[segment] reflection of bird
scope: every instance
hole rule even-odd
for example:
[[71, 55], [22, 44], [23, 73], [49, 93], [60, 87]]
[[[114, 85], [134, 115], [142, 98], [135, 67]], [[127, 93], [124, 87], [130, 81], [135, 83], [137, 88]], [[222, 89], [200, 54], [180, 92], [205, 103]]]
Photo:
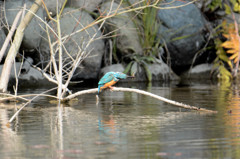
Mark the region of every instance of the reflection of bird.
[[119, 81], [119, 79], [126, 79], [128, 77], [132, 77], [120, 72], [109, 72], [105, 74], [100, 80], [98, 84], [98, 95], [102, 89], [108, 88], [112, 89], [112, 85], [113, 85]]

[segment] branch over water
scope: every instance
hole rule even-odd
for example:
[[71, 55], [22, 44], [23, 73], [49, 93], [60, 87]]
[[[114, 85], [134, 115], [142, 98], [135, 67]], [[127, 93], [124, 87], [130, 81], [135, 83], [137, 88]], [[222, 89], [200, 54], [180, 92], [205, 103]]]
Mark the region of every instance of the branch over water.
[[[113, 89], [112, 91], [130, 92], [133, 92], [148, 96], [149, 96], [156, 99], [160, 100], [173, 105], [179, 107], [187, 109], [195, 110], [200, 111], [210, 112], [213, 113], [217, 113], [217, 111], [211, 110], [204, 108], [202, 108], [178, 102], [162, 97], [152, 93], [137, 89], [129, 88], [117, 87], [113, 87]], [[63, 101], [67, 101], [71, 99], [81, 95], [93, 93], [97, 93], [98, 92], [98, 88], [93, 88], [95, 89], [91, 89], [80, 91], [70, 95], [63, 99]]]

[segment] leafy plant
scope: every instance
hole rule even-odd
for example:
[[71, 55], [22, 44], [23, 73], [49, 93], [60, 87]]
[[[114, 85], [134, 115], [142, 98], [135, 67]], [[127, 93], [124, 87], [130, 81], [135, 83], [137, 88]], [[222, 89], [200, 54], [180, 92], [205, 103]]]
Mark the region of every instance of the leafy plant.
[[231, 2], [233, 6], [233, 10], [236, 12], [240, 13], [240, 0], [230, 0], [230, 2]]
[[[141, 45], [143, 49], [143, 55], [136, 54], [132, 55], [129, 57], [131, 61], [127, 66], [124, 72], [126, 73], [130, 72], [133, 76], [136, 72], [138, 72], [140, 68], [143, 68], [146, 74], [148, 81], [152, 81], [152, 73], [150, 69], [149, 68], [149, 64], [154, 63], [156, 60], [155, 56], [156, 56], [158, 52], [158, 48], [160, 41], [156, 40], [158, 31], [159, 25], [156, 21], [156, 18], [158, 9], [153, 7], [146, 7], [142, 10], [141, 14], [138, 14], [138, 20], [134, 21], [139, 31], [139, 34]], [[151, 5], [151, 1], [147, 0], [144, 0], [140, 5], [147, 6]]]
[[134, 75], [139, 71], [140, 67], [143, 68], [146, 74], [148, 81], [152, 81], [152, 73], [148, 66], [150, 65], [148, 64], [155, 62], [155, 58], [152, 56], [142, 56], [138, 54], [133, 54], [135, 55], [130, 56], [131, 62], [129, 63], [124, 71], [124, 73], [129, 73], [129, 71], [131, 75]]
[[[142, 25], [138, 27], [143, 30], [141, 32], [140, 34], [142, 46], [144, 50], [144, 55], [155, 54], [156, 54], [158, 49], [159, 41], [156, 41], [157, 37], [158, 29], [159, 29], [159, 25], [156, 21], [157, 11], [159, 11], [155, 8], [146, 8], [142, 10], [144, 11], [143, 12], [140, 16], [141, 22], [142, 20]], [[143, 5], [149, 5], [149, 1], [145, 0], [143, 3]], [[141, 34], [142, 33], [144, 34]]]
[[[214, 68], [218, 68], [219, 74], [219, 78], [222, 79], [229, 79], [231, 78], [236, 76], [236, 73], [239, 65], [240, 51], [240, 45], [239, 47], [240, 42], [238, 30], [235, 25], [231, 23], [228, 23], [225, 21], [221, 24], [222, 28], [220, 31], [224, 38], [225, 36], [226, 40], [222, 41], [219, 38], [215, 39], [215, 44], [217, 52], [216, 51], [217, 57], [214, 62]], [[228, 67], [229, 69], [226, 68]]]
[[234, 63], [240, 62], [239, 61], [239, 54], [240, 50], [239, 41], [239, 37], [238, 32], [237, 34], [235, 28], [233, 24], [225, 24], [224, 26], [223, 24], [223, 29], [227, 32], [223, 34], [224, 37], [228, 39], [220, 45], [228, 50], [225, 52], [231, 54], [231, 57], [230, 55], [229, 59], [234, 61]]
[[222, 0], [212, 0], [210, 4], [209, 2], [208, 9], [209, 7], [211, 11], [213, 11], [217, 9], [218, 8], [222, 8]]
[[[224, 1], [227, 3], [223, 4], [223, 0], [212, 0], [211, 3], [208, 4], [208, 9], [209, 7], [211, 11], [213, 11], [217, 9], [218, 8], [223, 8], [224, 5], [226, 13], [230, 13], [229, 10], [230, 5], [229, 5], [228, 1]], [[233, 11], [236, 12], [240, 13], [240, 0], [230, 0], [231, 3], [233, 7]]]
[[[230, 79], [234, 77], [236, 77], [238, 69], [239, 64], [240, 52], [240, 45], [239, 47], [240, 42], [239, 31], [235, 16], [233, 12], [234, 9], [235, 12], [240, 12], [240, 0], [230, 0], [231, 4], [227, 1], [226, 0], [224, 6], [226, 14], [231, 14], [233, 19], [234, 23], [227, 23], [225, 20], [221, 25], [222, 28], [219, 33], [216, 34], [221, 35], [227, 40], [220, 40], [220, 38], [215, 39], [215, 44], [217, 52], [216, 53], [217, 57], [214, 62], [214, 68], [218, 70], [218, 74], [220, 79]], [[213, 5], [214, 3], [215, 7], [220, 7], [222, 4], [222, 0], [214, 0], [210, 3]], [[233, 11], [232, 9], [231, 6], [233, 6], [233, 7]]]
[[231, 68], [232, 68], [232, 64], [231, 61], [226, 54], [226, 53], [222, 46], [221, 45], [223, 44], [221, 40], [218, 38], [216, 39], [215, 40], [215, 47], [217, 51], [216, 52], [217, 57], [216, 58], [214, 61], [214, 67], [213, 65], [214, 70], [218, 71], [217, 72], [217, 76], [220, 80], [227, 81], [231, 80], [232, 78], [231, 72], [226, 68], [226, 65], [230, 67]]

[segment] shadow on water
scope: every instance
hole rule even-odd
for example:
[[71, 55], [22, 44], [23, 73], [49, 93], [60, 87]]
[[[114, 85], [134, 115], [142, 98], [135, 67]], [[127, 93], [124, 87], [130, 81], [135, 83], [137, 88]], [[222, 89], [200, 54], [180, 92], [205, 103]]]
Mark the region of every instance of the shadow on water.
[[[122, 83], [121, 86], [142, 89], [170, 99], [192, 105], [218, 110], [218, 114], [212, 114], [181, 109], [175, 107], [169, 104], [148, 97], [133, 93], [125, 92], [115, 92], [105, 91], [101, 93], [98, 105], [96, 105], [96, 98], [94, 94], [81, 96], [76, 100], [70, 102], [66, 105], [55, 105], [48, 97], [42, 97], [36, 100], [22, 111], [9, 128], [5, 125], [16, 110], [12, 107], [13, 103], [5, 103], [4, 108], [0, 108], [0, 158], [105, 158], [112, 158], [116, 159], [129, 158], [137, 159], [142, 158], [229, 158], [240, 158], [240, 128], [239, 121], [240, 117], [239, 96], [239, 85], [227, 86], [219, 85], [208, 83], [193, 83], [185, 85], [177, 85], [177, 83], [152, 83], [150, 86], [143, 83]], [[47, 88], [40, 88], [36, 89], [21, 89], [19, 93], [38, 93], [43, 92]], [[74, 87], [74, 92], [86, 88]], [[9, 106], [9, 110], [5, 108]]]

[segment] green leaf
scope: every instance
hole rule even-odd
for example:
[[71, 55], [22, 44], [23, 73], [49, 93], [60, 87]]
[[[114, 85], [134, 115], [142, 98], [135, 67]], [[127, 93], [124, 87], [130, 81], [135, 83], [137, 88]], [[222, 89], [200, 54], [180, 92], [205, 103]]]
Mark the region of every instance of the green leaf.
[[210, 10], [213, 11], [218, 8], [222, 8], [222, 0], [211, 0], [211, 2], [212, 3], [208, 4], [208, 8], [212, 9]]
[[239, 4], [236, 2], [234, 5], [234, 11], [239, 12]]
[[229, 59], [226, 55], [222, 54], [220, 54], [219, 57], [220, 59], [226, 62], [230, 61], [229, 60]]
[[123, 73], [127, 74], [130, 70], [133, 63], [133, 61], [131, 61], [127, 66], [123, 72]]
[[229, 15], [231, 14], [231, 10], [230, 6], [229, 6], [226, 4], [224, 4], [225, 8], [225, 13]]
[[134, 62], [131, 68], [131, 76], [134, 76], [136, 74], [138, 67], [138, 63], [136, 62]]
[[148, 81], [152, 81], [152, 72], [149, 70], [148, 65], [147, 63], [143, 62], [142, 63], [142, 64], [145, 70], [147, 77]]
[[220, 78], [221, 80], [225, 80], [228, 81], [232, 79], [232, 76], [230, 72], [222, 65], [220, 65], [219, 70], [220, 74]]

